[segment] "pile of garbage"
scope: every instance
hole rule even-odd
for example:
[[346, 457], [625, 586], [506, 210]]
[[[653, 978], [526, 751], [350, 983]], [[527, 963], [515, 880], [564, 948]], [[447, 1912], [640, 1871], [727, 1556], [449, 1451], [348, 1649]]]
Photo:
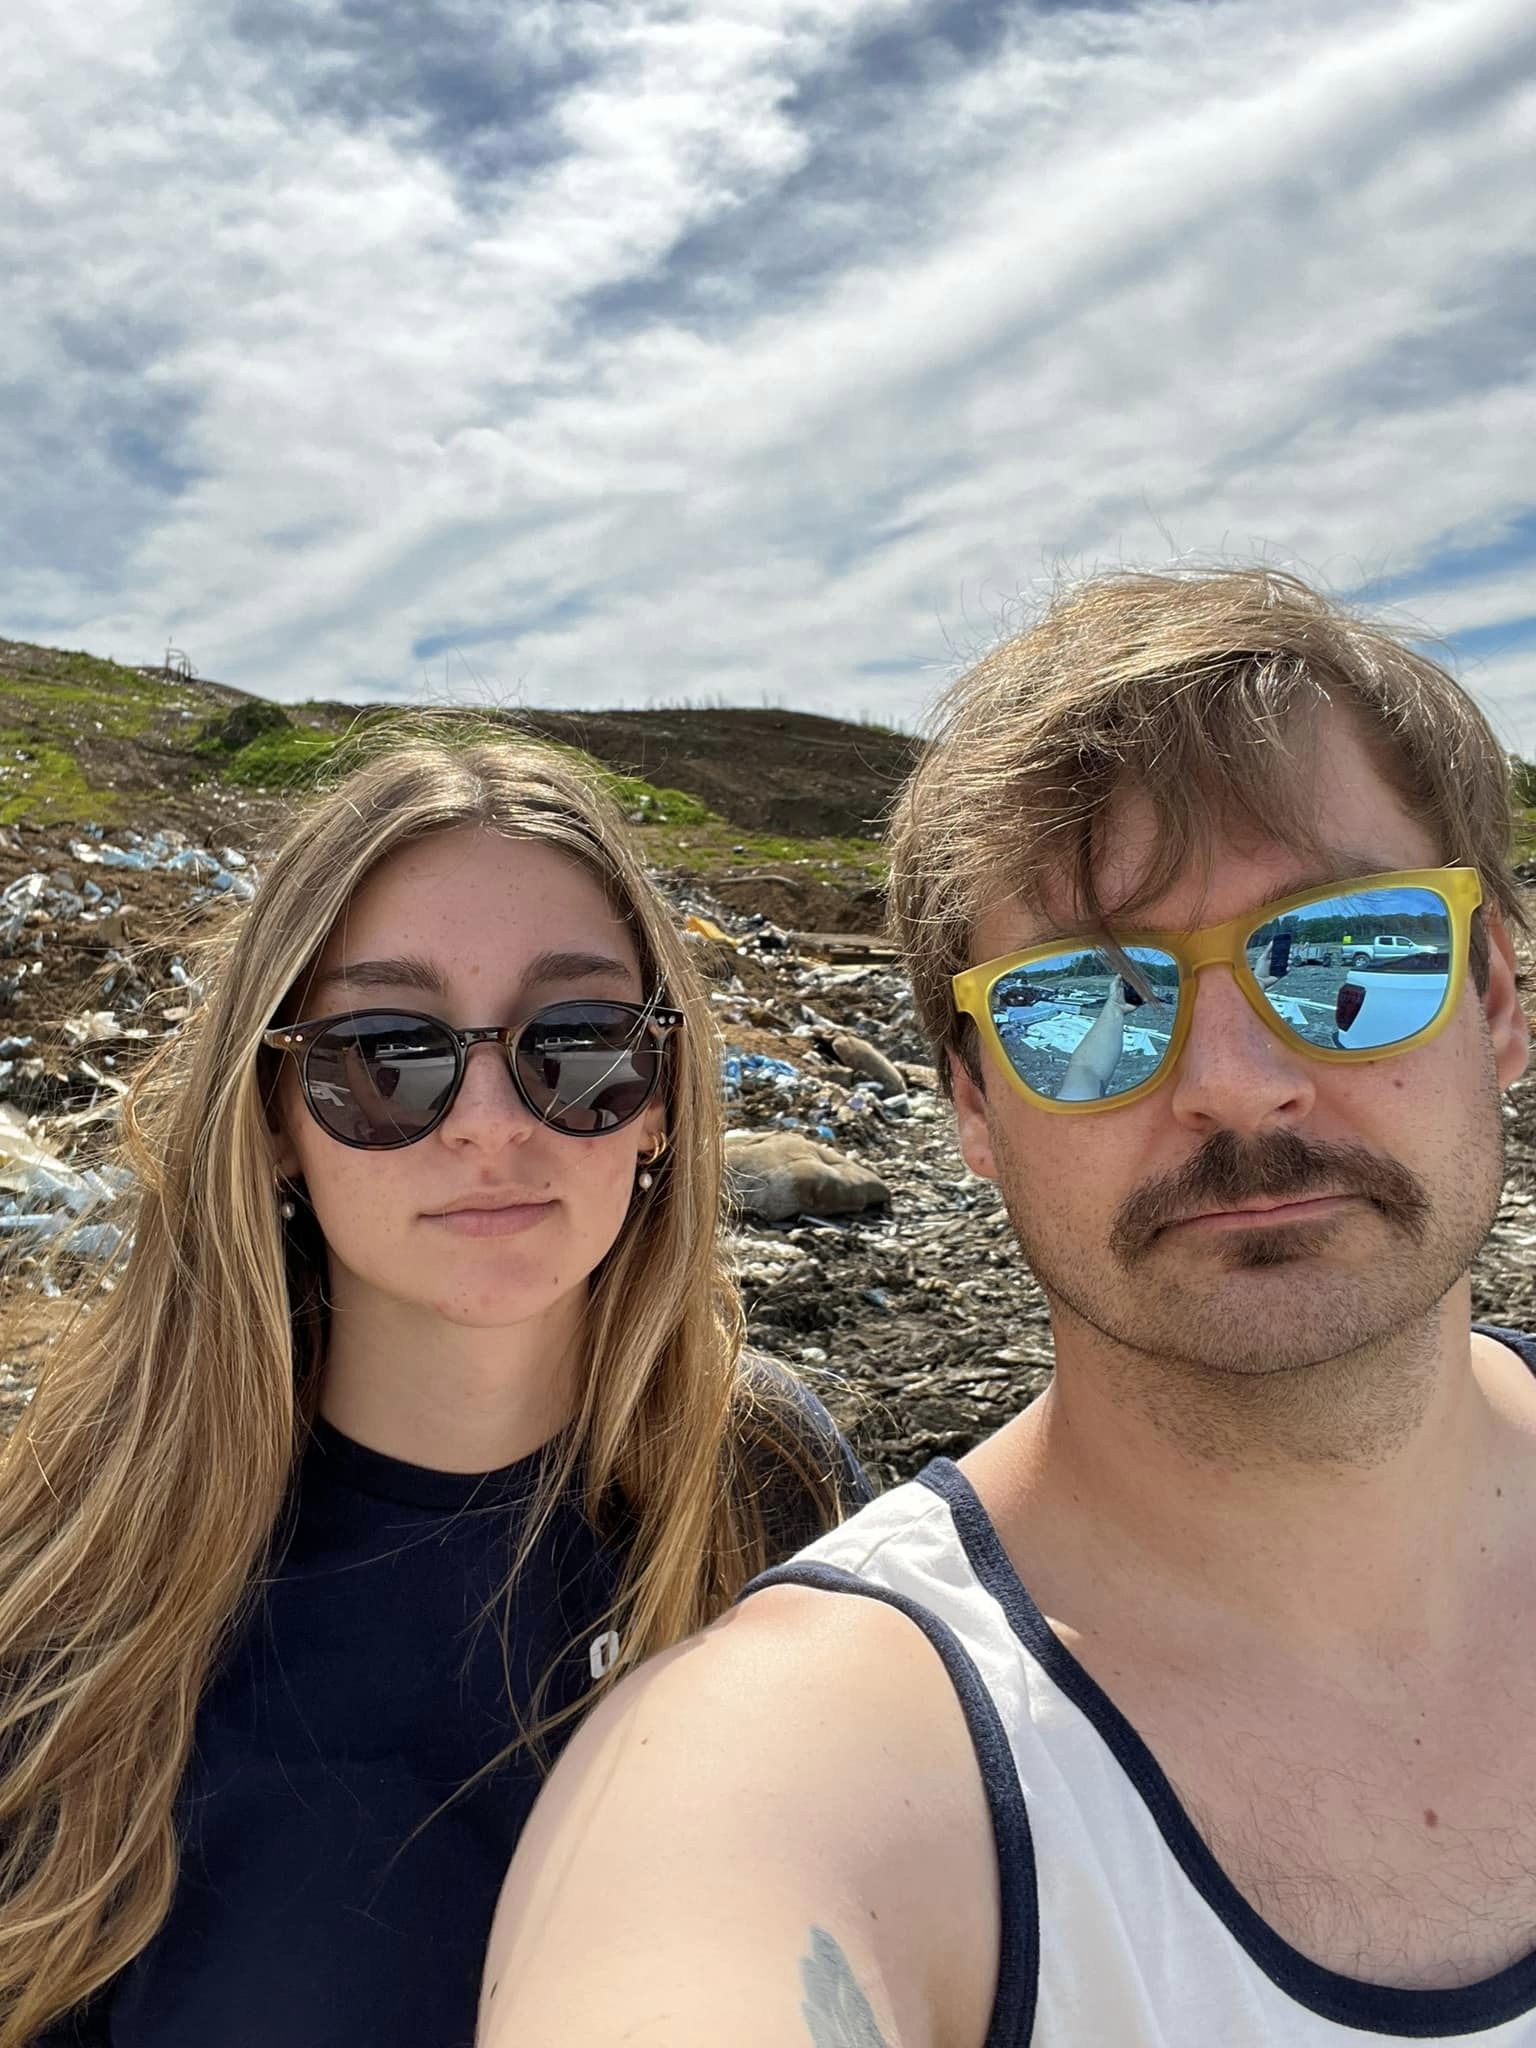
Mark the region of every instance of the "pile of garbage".
[[[88, 1220], [110, 1206], [132, 1181], [121, 1169], [113, 1166], [78, 1171], [43, 1149], [12, 1105], [0, 1101], [0, 1259], [9, 1251], [46, 1247], [67, 1235], [71, 1252], [80, 1259], [110, 1261], [124, 1246], [124, 1230], [112, 1221]], [[54, 1292], [52, 1281], [43, 1281], [45, 1291]]]
[[870, 936], [795, 934], [753, 917], [731, 919], [701, 890], [673, 894], [675, 911], [712, 985], [710, 998], [726, 1046], [723, 1069], [732, 1224], [730, 1243], [755, 1345], [788, 1360], [853, 1428], [866, 1462], [886, 1480], [908, 1476], [932, 1455], [960, 1455], [1044, 1386], [1052, 1356], [1045, 1296], [1020, 1263], [997, 1191], [965, 1168], [916, 1017], [910, 987], [888, 943]]
[[99, 1285], [111, 1286], [113, 1261], [125, 1247], [125, 1229], [114, 1213], [129, 1182], [119, 1167], [85, 1162], [109, 1150], [128, 1071], [188, 1017], [203, 991], [178, 955], [136, 942], [143, 914], [156, 929], [195, 919], [201, 907], [223, 898], [246, 902], [254, 893], [257, 871], [241, 849], [197, 845], [178, 830], [143, 833], [88, 826], [61, 845], [40, 835], [30, 845], [16, 832], [0, 834], [0, 855], [20, 870], [0, 887], [0, 1283], [6, 1340], [0, 1343], [0, 1427], [30, 1393], [30, 1359], [17, 1356], [45, 1340], [47, 1321], [29, 1313], [29, 1295], [46, 1300], [59, 1292], [47, 1269], [56, 1250], [99, 1268]]

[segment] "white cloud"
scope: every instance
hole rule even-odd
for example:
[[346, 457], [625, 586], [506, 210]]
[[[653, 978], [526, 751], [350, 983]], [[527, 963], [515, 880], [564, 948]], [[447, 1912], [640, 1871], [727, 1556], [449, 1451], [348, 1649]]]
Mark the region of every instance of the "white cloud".
[[[1020, 593], [1067, 564], [1215, 550], [1297, 561], [1342, 590], [1391, 582], [1404, 609], [1436, 631], [1487, 630], [1536, 609], [1519, 563], [1467, 580], [1442, 569], [1447, 552], [1498, 544], [1532, 508], [1536, 333], [1528, 281], [1536, 198], [1528, 172], [1536, 24], [1523, 0], [1295, 0], [996, 9], [997, 35], [967, 54], [943, 42], [935, 0], [738, 0], [736, 5], [451, 9], [440, 32], [507, 97], [508, 163], [468, 169], [451, 99], [388, 42], [388, 4], [367, 51], [274, 10], [267, 20], [166, 0], [0, 30], [0, 62], [28, 60], [35, 88], [0, 117], [0, 143], [31, 198], [0, 258], [25, 278], [6, 307], [13, 369], [31, 388], [7, 465], [38, 480], [13, 552], [6, 628], [146, 656], [171, 632], [206, 672], [283, 697], [417, 691], [419, 640], [463, 634], [476, 670], [545, 704], [717, 695], [910, 717]], [[1536, 690], [1525, 655], [1465, 669], [1536, 753]]]
[[1484, 709], [1500, 739], [1513, 751], [1521, 752], [1527, 759], [1536, 758], [1536, 745], [1531, 744], [1536, 732], [1536, 642], [1529, 642], [1522, 647], [1499, 655], [1469, 658], [1455, 665], [1459, 680]]

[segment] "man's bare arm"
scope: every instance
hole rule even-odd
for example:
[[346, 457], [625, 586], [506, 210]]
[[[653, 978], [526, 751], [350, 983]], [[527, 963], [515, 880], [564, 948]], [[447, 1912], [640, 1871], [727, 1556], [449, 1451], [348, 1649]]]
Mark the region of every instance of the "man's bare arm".
[[496, 1915], [482, 2006], [480, 2048], [786, 2048], [978, 2048], [985, 2035], [996, 1967], [995, 1864], [985, 1798], [961, 1715], [940, 1663], [912, 1625], [874, 1602], [779, 1588], [748, 1603], [700, 1641], [655, 1660], [592, 1715], [552, 1777], [528, 1824]]

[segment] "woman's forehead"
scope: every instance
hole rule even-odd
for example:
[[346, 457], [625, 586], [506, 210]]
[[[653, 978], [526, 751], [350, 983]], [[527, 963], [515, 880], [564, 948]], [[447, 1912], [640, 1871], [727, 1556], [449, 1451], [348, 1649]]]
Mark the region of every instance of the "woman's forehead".
[[614, 908], [599, 878], [563, 848], [474, 828], [436, 834], [395, 850], [365, 878], [339, 916], [322, 953], [320, 968], [325, 972], [362, 951], [411, 951], [454, 964], [465, 958], [490, 963], [573, 946], [596, 947], [634, 965], [639, 955], [629, 922]]

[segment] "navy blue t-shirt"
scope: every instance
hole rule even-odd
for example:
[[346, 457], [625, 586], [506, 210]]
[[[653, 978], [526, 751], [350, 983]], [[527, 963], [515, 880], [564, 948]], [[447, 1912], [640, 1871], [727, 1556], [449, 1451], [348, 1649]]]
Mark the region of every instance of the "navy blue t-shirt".
[[[92, 2006], [44, 2038], [50, 2048], [471, 2048], [483, 1960], [496, 1898], [542, 1775], [526, 1749], [477, 1779], [516, 1734], [508, 1697], [525, 1711], [550, 1668], [557, 1674], [540, 1706], [550, 1712], [581, 1701], [609, 1656], [607, 1609], [623, 1562], [623, 1533], [598, 1534], [573, 1500], [558, 1506], [517, 1580], [507, 1629], [498, 1597], [510, 1574], [541, 1465], [538, 1456], [486, 1476], [445, 1475], [374, 1453], [321, 1422], [302, 1461], [285, 1542], [248, 1622], [204, 1699], [179, 1807], [183, 1867], [170, 1914], [153, 1941]], [[854, 1507], [868, 1497], [866, 1484], [820, 1405], [805, 1397], [801, 1412]], [[775, 1549], [781, 1557], [821, 1532], [803, 1492], [792, 1485], [777, 1503]], [[572, 1730], [568, 1725], [547, 1743], [552, 1756]]]

